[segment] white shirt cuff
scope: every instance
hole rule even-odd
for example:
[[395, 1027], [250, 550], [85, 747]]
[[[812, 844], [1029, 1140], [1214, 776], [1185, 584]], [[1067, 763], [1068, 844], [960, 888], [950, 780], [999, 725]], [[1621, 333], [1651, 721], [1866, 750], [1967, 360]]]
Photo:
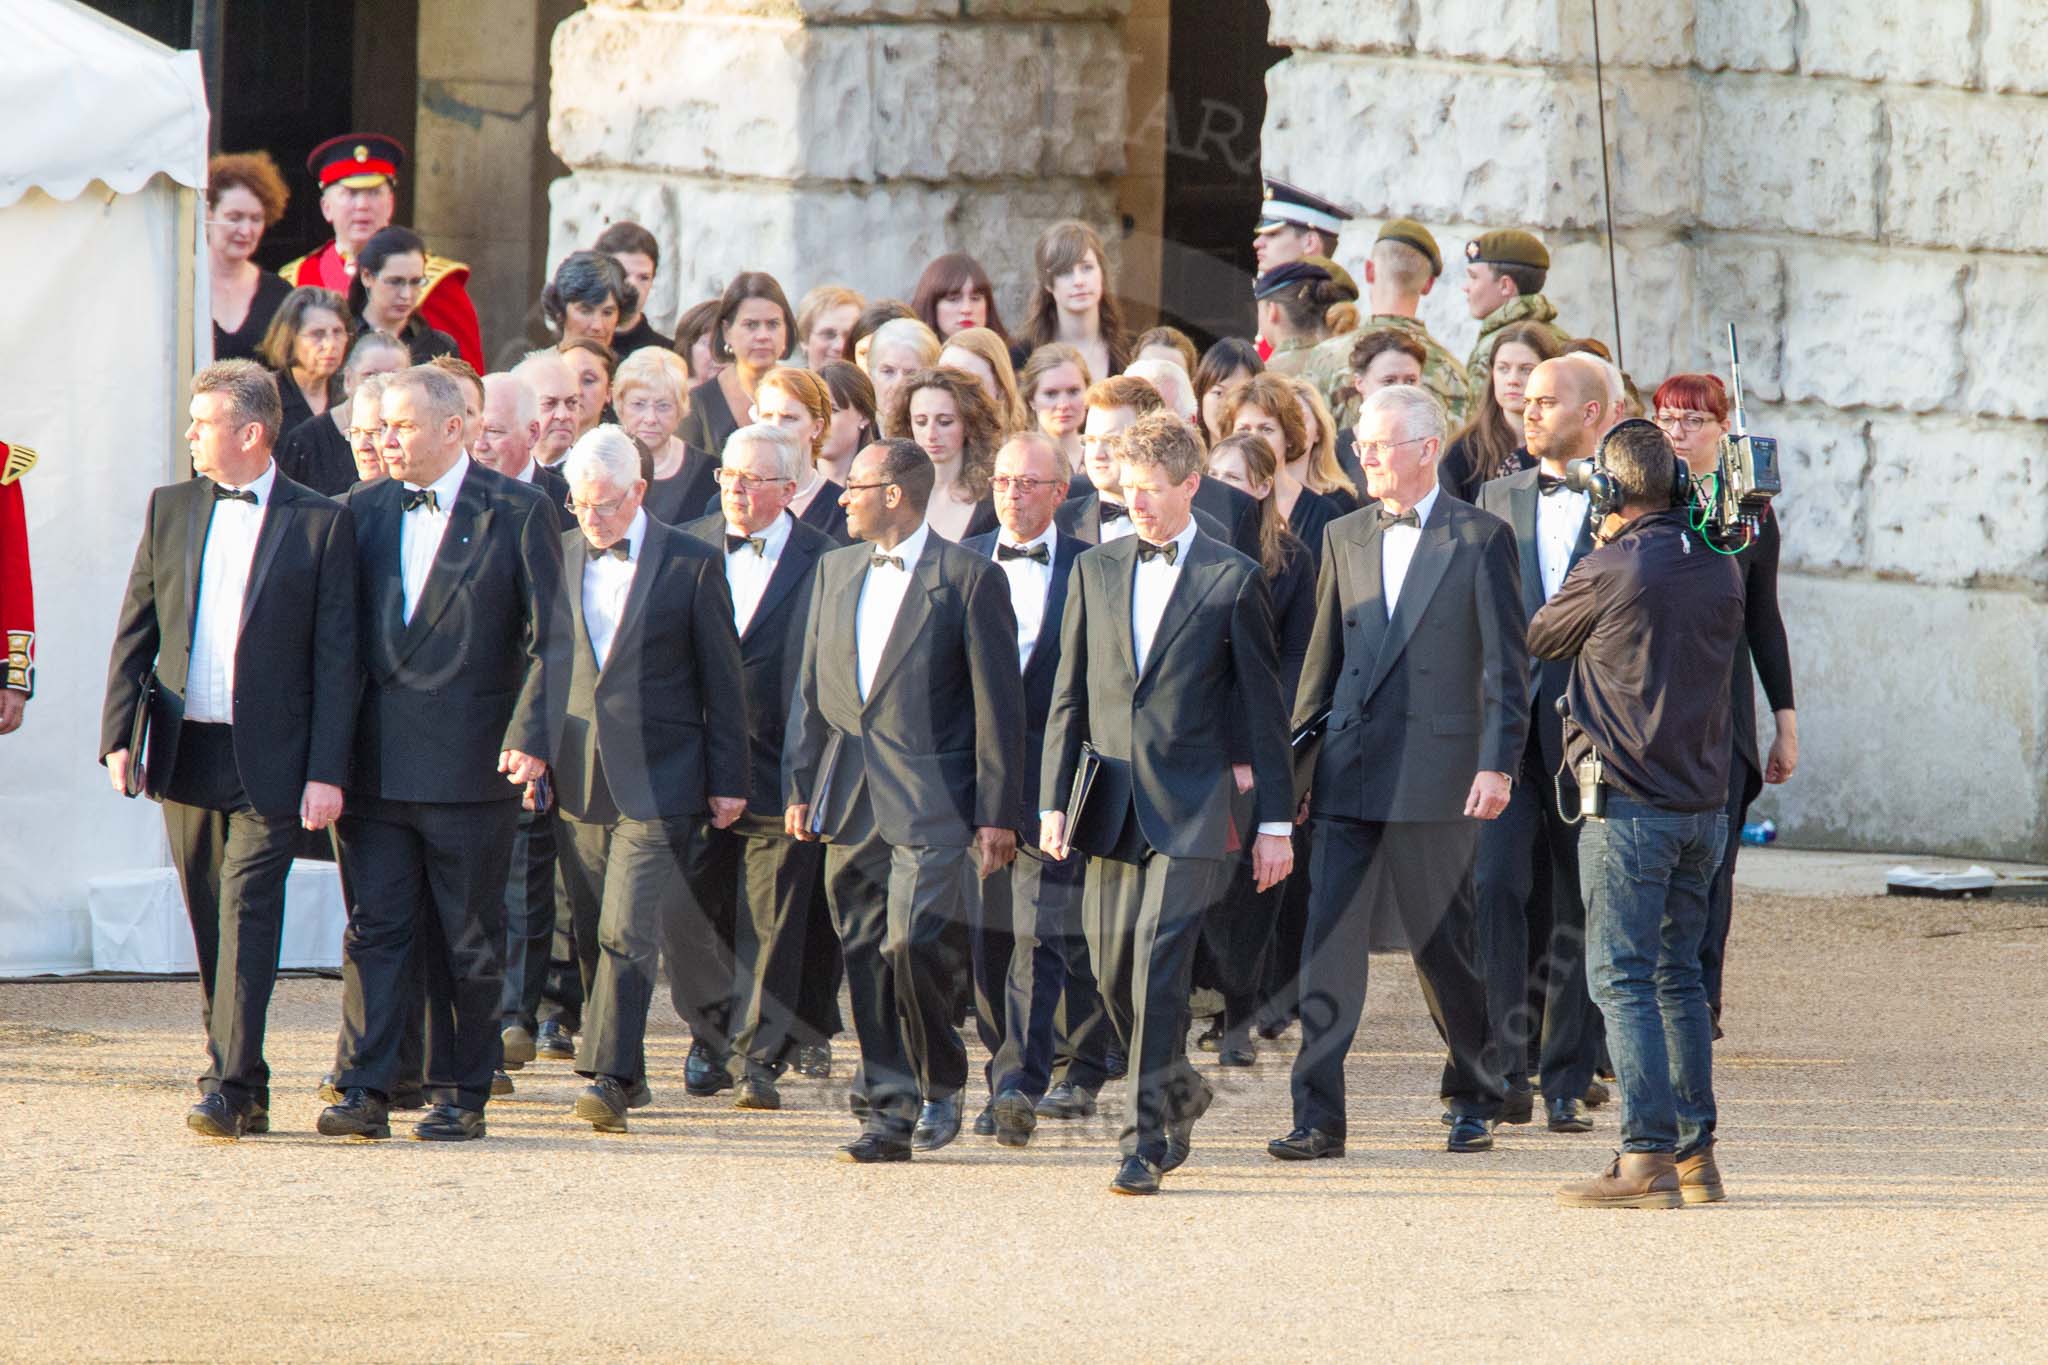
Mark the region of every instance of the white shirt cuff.
[[1260, 836], [1290, 837], [1294, 827], [1288, 822], [1281, 822], [1262, 822], [1257, 827], [1256, 833]]

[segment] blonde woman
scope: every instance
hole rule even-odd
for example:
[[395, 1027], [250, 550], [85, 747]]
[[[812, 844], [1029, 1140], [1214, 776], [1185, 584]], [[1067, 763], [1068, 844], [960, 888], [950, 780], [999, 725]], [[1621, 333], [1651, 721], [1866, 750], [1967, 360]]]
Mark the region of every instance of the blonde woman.
[[995, 331], [984, 326], [961, 329], [944, 342], [938, 365], [963, 370], [975, 376], [989, 397], [1002, 424], [1004, 437], [1029, 428], [1032, 424], [1019, 392], [1007, 345]]
[[942, 348], [939, 338], [921, 322], [911, 318], [898, 318], [886, 322], [873, 333], [864, 366], [874, 385], [878, 409], [885, 418], [885, 435], [908, 436], [908, 432], [886, 426], [889, 416], [895, 409], [894, 396], [901, 385], [912, 375], [936, 367]]
[[1056, 341], [1033, 350], [1019, 377], [1020, 395], [1033, 414], [1039, 430], [1059, 444], [1074, 471], [1083, 470], [1081, 431], [1086, 417], [1085, 397], [1094, 380], [1083, 355], [1073, 347]]
[[1304, 481], [1309, 487], [1337, 505], [1339, 516], [1360, 507], [1360, 484], [1344, 470], [1337, 456], [1339, 434], [1336, 421], [1318, 385], [1308, 379], [1286, 376], [1287, 380], [1294, 389], [1302, 412], [1307, 446]]
[[693, 448], [678, 433], [684, 416], [688, 377], [683, 359], [672, 350], [644, 346], [620, 364], [612, 382], [613, 405], [623, 429], [650, 452], [653, 470], [642, 504], [650, 517], [673, 526], [704, 516], [706, 504], [717, 496], [716, 462], [705, 452]]
[[1309, 432], [1294, 385], [1282, 375], [1269, 372], [1253, 377], [1232, 394], [1222, 418], [1228, 435], [1256, 435], [1267, 441], [1278, 459], [1271, 498], [1293, 534], [1319, 555], [1324, 527], [1338, 514], [1333, 503], [1309, 487]]
[[780, 366], [759, 380], [750, 414], [751, 422], [774, 426], [793, 436], [804, 456], [803, 467], [787, 509], [793, 517], [826, 532], [842, 544], [847, 541], [845, 513], [838, 500], [844, 486], [824, 476], [817, 465], [830, 431], [833, 412], [832, 394], [824, 379], [811, 370]]

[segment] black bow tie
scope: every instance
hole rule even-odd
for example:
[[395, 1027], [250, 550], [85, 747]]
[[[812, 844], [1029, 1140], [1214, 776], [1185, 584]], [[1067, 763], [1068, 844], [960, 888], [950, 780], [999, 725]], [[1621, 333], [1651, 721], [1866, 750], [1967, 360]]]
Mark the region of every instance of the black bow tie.
[[1140, 563], [1152, 560], [1156, 557], [1163, 558], [1169, 566], [1176, 564], [1180, 545], [1178, 541], [1169, 542], [1163, 545], [1155, 545], [1140, 538], [1137, 545], [1137, 556]]
[[757, 557], [765, 557], [765, 536], [736, 535], [728, 533], [725, 538], [726, 552], [731, 555], [751, 547]]
[[605, 548], [605, 552], [622, 561], [631, 561], [631, 541], [623, 537]]
[[997, 546], [997, 561], [1024, 559], [1033, 561], [1041, 565], [1049, 565], [1049, 556], [1048, 547], [1042, 542], [1029, 547], [1022, 547], [1005, 544], [999, 542]]
[[1551, 475], [1547, 473], [1539, 473], [1537, 481], [1540, 495], [1545, 496], [1558, 491], [1567, 487], [1567, 481], [1563, 477]]
[[1413, 509], [1399, 514], [1390, 513], [1383, 505], [1379, 510], [1379, 523], [1382, 529], [1405, 525], [1419, 529], [1420, 524], [1418, 515]]
[[423, 506], [432, 511], [439, 511], [438, 496], [432, 488], [408, 488], [403, 495], [401, 504], [402, 510], [408, 512]]
[[253, 506], [258, 505], [258, 498], [251, 490], [236, 490], [217, 485], [213, 488], [213, 496], [216, 501], [227, 500], [244, 502]]
[[1128, 516], [1127, 508], [1122, 505], [1106, 501], [1102, 501], [1099, 505], [1099, 521], [1105, 523]]
[[890, 566], [898, 570], [904, 569], [904, 560], [898, 556], [876, 552], [871, 557], [871, 568], [879, 568], [885, 565]]

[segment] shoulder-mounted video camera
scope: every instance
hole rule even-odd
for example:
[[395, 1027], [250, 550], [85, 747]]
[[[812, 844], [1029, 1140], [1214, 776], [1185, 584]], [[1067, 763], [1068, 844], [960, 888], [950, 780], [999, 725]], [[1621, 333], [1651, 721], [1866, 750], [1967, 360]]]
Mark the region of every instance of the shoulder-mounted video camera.
[[[1677, 459], [1672, 486], [1672, 507], [1688, 509], [1692, 526], [1715, 547], [1736, 554], [1753, 542], [1763, 514], [1782, 487], [1776, 439], [1747, 432], [1736, 329], [1730, 323], [1731, 428], [1719, 443], [1715, 472], [1695, 479], [1683, 459]], [[1617, 432], [1636, 424], [1651, 425], [1642, 418], [1619, 423], [1603, 437], [1592, 460], [1570, 461], [1566, 469], [1567, 486], [1589, 494], [1589, 516], [1595, 526], [1624, 505], [1627, 496], [1606, 468], [1603, 458], [1607, 442]]]

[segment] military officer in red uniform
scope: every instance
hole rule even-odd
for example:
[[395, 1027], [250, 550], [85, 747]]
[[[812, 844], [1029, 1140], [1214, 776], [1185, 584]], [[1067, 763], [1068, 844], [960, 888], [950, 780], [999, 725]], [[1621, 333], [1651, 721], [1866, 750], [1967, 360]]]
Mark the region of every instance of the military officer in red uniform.
[[[346, 133], [322, 143], [310, 153], [307, 166], [321, 187], [321, 212], [335, 230], [335, 239], [316, 253], [292, 260], [279, 271], [292, 284], [322, 287], [347, 295], [352, 257], [373, 234], [391, 223], [395, 208], [395, 181], [405, 159], [404, 149], [395, 139], [372, 133]], [[477, 311], [465, 288], [470, 272], [468, 265], [428, 253], [425, 263], [425, 292], [416, 312], [427, 324], [452, 336], [463, 359], [480, 372], [487, 370]]]
[[36, 452], [0, 441], [0, 648], [0, 736], [19, 728], [27, 700], [33, 694], [34, 642], [33, 600], [24, 504], [19, 479], [36, 463]]

